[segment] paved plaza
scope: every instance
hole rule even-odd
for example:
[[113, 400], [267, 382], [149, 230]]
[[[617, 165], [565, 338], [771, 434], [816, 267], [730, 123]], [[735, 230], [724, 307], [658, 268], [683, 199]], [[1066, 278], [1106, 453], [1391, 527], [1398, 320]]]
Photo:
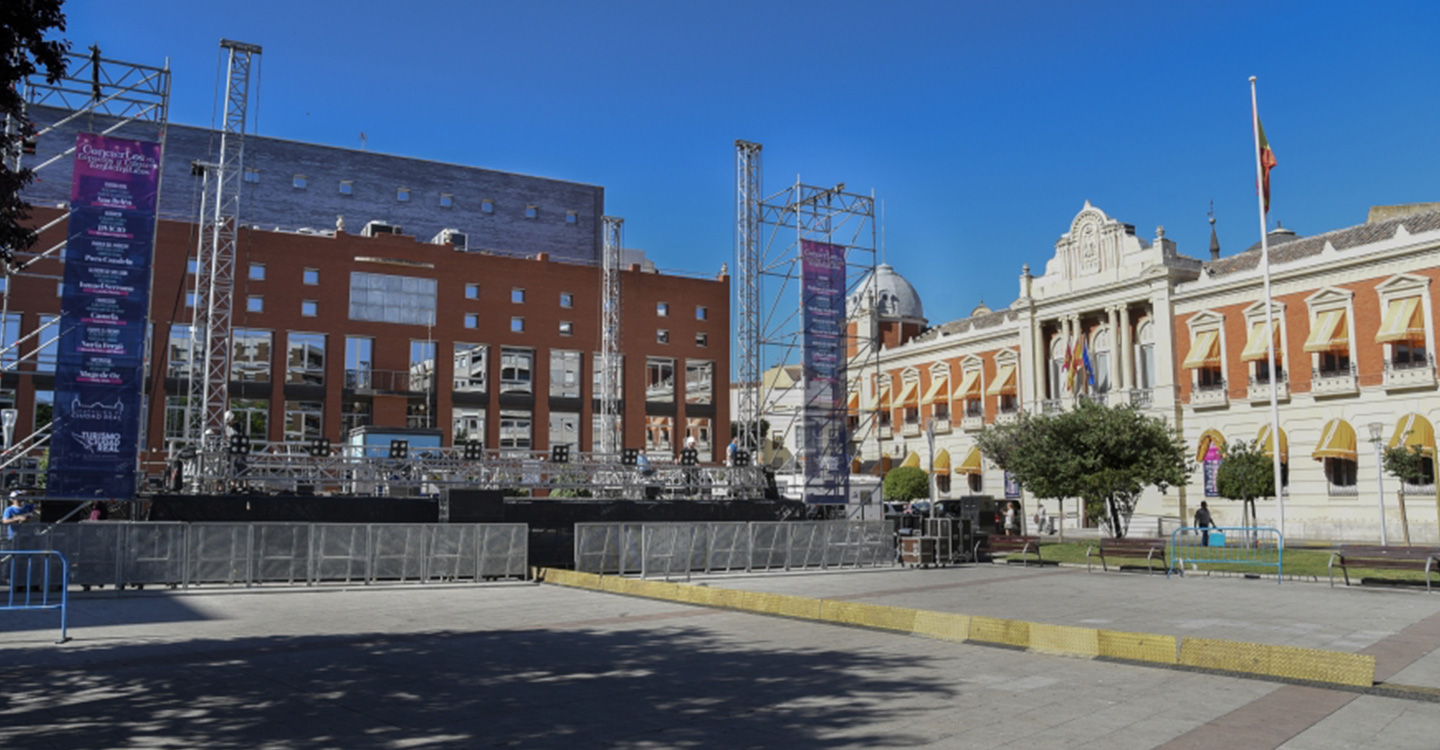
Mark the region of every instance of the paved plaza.
[[1440, 748], [1440, 596], [1419, 589], [1335, 588], [1319, 583], [1194, 576], [1178, 579], [1134, 573], [1087, 574], [1083, 569], [986, 565], [924, 570], [906, 568], [694, 578], [695, 584], [1051, 623], [1374, 654], [1378, 691], [1304, 685], [1179, 669], [1056, 656], [518, 581], [484, 586], [239, 589], [83, 594], [71, 598], [71, 642], [57, 646], [54, 613], [0, 613], [0, 748], [550, 748], [1157, 748]]

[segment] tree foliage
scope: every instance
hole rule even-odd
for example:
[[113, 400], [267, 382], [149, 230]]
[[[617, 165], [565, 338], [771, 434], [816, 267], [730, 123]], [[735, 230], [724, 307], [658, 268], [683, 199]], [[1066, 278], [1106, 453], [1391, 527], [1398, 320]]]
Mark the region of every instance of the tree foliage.
[[913, 467], [900, 467], [887, 472], [882, 483], [885, 501], [904, 502], [929, 498], [930, 494], [929, 485], [929, 476], [924, 470]]
[[27, 168], [15, 171], [12, 167], [26, 140], [33, 136], [34, 125], [23, 117], [21, 81], [43, 68], [48, 82], [56, 83], [66, 70], [65, 52], [70, 48], [67, 41], [46, 38], [51, 31], [65, 31], [65, 17], [61, 8], [62, 0], [6, 0], [0, 3], [0, 114], [18, 126], [6, 130], [0, 137], [0, 195], [0, 260], [7, 262], [13, 259], [13, 252], [29, 248], [35, 241], [35, 233], [21, 223], [29, 218], [29, 205], [20, 199], [20, 192], [33, 180], [33, 171]]
[[1223, 456], [1216, 474], [1216, 490], [1221, 497], [1242, 502], [1242, 514], [1246, 519], [1247, 526], [1256, 517], [1255, 501], [1262, 498], [1273, 498], [1275, 494], [1273, 457], [1266, 454], [1258, 439], [1252, 442], [1238, 441], [1221, 446]]
[[1385, 448], [1382, 457], [1382, 463], [1385, 471], [1402, 480], [1404, 484], [1417, 485], [1423, 484], [1426, 479], [1426, 467], [1431, 459], [1425, 455], [1424, 448], [1418, 445], [1394, 446]]
[[1130, 406], [1107, 407], [1082, 400], [1076, 408], [1056, 415], [1024, 415], [1012, 424], [992, 426], [976, 437], [980, 451], [1040, 498], [1082, 498], [1088, 518], [1106, 524], [1114, 536], [1124, 536], [1135, 507], [1144, 488], [1151, 485], [1164, 492], [1168, 487], [1184, 483], [1194, 468], [1178, 431], [1159, 418], [1144, 416]]

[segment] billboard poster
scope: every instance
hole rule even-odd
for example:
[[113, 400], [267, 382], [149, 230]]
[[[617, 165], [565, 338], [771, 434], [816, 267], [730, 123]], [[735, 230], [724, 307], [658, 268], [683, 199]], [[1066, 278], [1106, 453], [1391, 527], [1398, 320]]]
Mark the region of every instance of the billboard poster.
[[1212, 444], [1204, 456], [1203, 464], [1204, 492], [1206, 497], [1214, 498], [1219, 496], [1217, 481], [1218, 471], [1221, 461], [1221, 455], [1218, 447]]
[[845, 248], [838, 245], [801, 240], [802, 353], [804, 400], [802, 422], [803, 429], [805, 500], [810, 503], [846, 503], [848, 498], [849, 462], [846, 453], [845, 375], [846, 363], [843, 343], [846, 281]]
[[1004, 494], [1005, 498], [1010, 499], [1021, 498], [1022, 494], [1020, 482], [1007, 470], [1004, 474]]
[[77, 138], [62, 297], [54, 395], [54, 416], [47, 487], [51, 497], [133, 498], [142, 410], [142, 391], [161, 144], [82, 133]]

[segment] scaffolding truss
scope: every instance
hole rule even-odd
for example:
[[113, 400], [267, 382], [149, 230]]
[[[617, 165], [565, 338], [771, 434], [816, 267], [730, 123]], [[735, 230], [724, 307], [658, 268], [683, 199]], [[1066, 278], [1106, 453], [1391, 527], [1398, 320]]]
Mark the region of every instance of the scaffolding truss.
[[620, 349], [622, 300], [620, 283], [623, 218], [604, 216], [603, 221], [603, 235], [601, 317], [602, 342], [600, 363], [600, 406], [599, 443], [601, 453], [608, 456], [619, 455], [623, 446], [622, 419], [622, 370]]

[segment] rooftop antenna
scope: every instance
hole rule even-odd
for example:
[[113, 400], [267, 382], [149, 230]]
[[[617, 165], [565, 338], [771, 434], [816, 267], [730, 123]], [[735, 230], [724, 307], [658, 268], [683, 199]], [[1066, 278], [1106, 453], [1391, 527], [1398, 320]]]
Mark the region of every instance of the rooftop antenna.
[[361, 150], [366, 150], [367, 136], [365, 132], [361, 131], [359, 134], [359, 138], [361, 146]]

